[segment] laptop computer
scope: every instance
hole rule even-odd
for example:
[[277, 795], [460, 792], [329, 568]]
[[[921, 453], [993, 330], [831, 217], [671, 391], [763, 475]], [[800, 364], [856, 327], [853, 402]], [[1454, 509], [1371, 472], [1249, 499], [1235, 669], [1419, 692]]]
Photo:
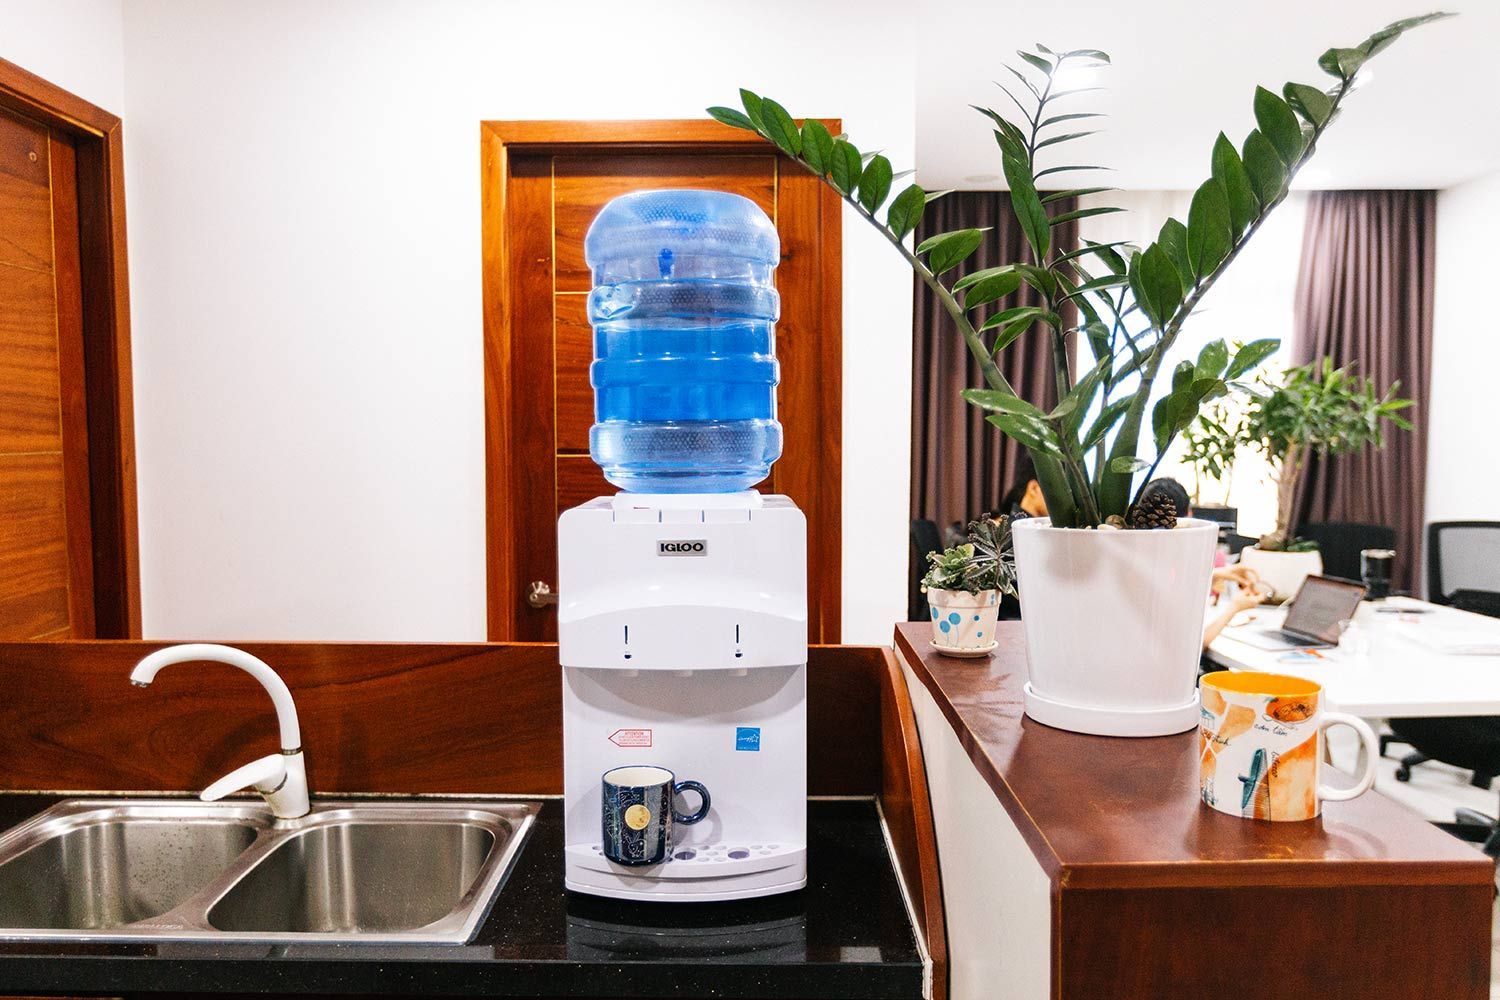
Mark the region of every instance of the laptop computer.
[[1339, 643], [1341, 623], [1353, 618], [1368, 589], [1363, 584], [1325, 576], [1308, 576], [1289, 605], [1285, 619], [1279, 627], [1244, 627], [1236, 631], [1233, 638], [1258, 648], [1274, 650], [1284, 649], [1333, 647]]

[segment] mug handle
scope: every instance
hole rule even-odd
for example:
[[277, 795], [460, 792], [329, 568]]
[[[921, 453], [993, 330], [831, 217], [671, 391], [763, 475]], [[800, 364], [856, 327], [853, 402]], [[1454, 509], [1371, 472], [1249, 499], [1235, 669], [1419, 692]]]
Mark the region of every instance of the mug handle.
[[1376, 773], [1376, 761], [1379, 756], [1378, 743], [1375, 733], [1362, 718], [1339, 712], [1325, 712], [1319, 725], [1320, 739], [1331, 725], [1344, 724], [1356, 730], [1363, 742], [1366, 756], [1366, 768], [1355, 786], [1348, 788], [1335, 788], [1322, 784], [1318, 785], [1317, 796], [1320, 801], [1338, 801], [1352, 799], [1369, 790], [1374, 784]]
[[[673, 818], [675, 822], [687, 825], [698, 823], [707, 816], [710, 809], [711, 801], [710, 795], [707, 789], [702, 783], [695, 780], [684, 780], [677, 782], [674, 786]], [[675, 805], [675, 796], [687, 790], [696, 791], [700, 797], [701, 803], [698, 809], [692, 814], [684, 814], [677, 811]]]

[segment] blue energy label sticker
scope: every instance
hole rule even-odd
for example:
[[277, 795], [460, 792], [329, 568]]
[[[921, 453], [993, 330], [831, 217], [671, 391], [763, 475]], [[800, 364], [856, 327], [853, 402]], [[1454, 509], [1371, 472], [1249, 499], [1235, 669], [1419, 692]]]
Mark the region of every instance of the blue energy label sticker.
[[761, 731], [759, 727], [736, 727], [735, 747], [736, 751], [759, 751], [761, 743]]

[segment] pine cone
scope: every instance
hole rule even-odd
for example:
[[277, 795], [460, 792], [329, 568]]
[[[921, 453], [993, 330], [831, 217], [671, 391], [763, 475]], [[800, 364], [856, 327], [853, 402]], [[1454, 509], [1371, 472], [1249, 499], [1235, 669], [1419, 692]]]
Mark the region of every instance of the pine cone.
[[1168, 529], [1175, 528], [1177, 520], [1175, 503], [1171, 498], [1160, 494], [1145, 497], [1142, 501], [1131, 506], [1126, 519], [1127, 527], [1134, 529]]

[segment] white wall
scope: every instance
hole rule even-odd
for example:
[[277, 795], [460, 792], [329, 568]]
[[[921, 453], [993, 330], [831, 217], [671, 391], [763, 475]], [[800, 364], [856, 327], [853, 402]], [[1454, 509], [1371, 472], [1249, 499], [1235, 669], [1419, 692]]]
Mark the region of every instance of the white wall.
[[[894, 5], [865, 4], [859, 15], [807, 3], [567, 4], [399, 0], [242, 3], [133, 0], [125, 10], [125, 77], [130, 99], [127, 139], [144, 619], [147, 636], [465, 641], [484, 637], [484, 545], [478, 121], [483, 119], [698, 118], [707, 104], [732, 103], [741, 84], [778, 96], [796, 115], [841, 116], [854, 139], [904, 165], [913, 159], [913, 83]], [[857, 218], [846, 218], [844, 253], [844, 641], [886, 643], [904, 609], [908, 504], [911, 278], [900, 258]]]
[[123, 26], [122, 0], [5, 0], [0, 5], [0, 56], [116, 115], [124, 117]]
[[1500, 369], [1500, 340], [1493, 309], [1487, 306], [1483, 293], [1491, 287], [1495, 251], [1493, 234], [1500, 217], [1500, 172], [1439, 192], [1437, 206], [1437, 233], [1431, 401], [1428, 422], [1428, 464], [1425, 514], [1427, 521], [1500, 518], [1500, 466], [1494, 459], [1493, 443], [1494, 373]]

